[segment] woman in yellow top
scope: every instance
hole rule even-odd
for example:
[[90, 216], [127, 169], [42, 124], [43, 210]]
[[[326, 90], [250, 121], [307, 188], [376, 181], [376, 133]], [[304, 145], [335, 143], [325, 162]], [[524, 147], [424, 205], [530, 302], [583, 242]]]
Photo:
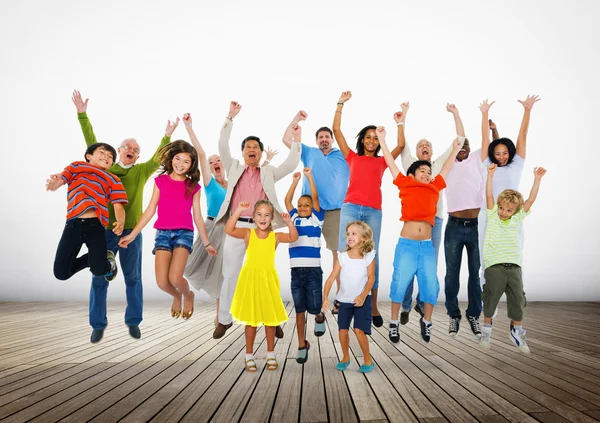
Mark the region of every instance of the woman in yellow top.
[[267, 342], [267, 357], [266, 364], [268, 370], [275, 370], [279, 367], [274, 353], [275, 331], [277, 326], [287, 321], [288, 317], [280, 295], [280, 285], [275, 265], [275, 251], [278, 243], [290, 243], [298, 240], [298, 233], [288, 214], [283, 212], [281, 216], [289, 228], [289, 233], [273, 232], [271, 224], [274, 218], [275, 211], [272, 203], [266, 200], [259, 200], [254, 207], [253, 218], [256, 228], [252, 229], [235, 227], [235, 223], [244, 211], [250, 208], [250, 202], [241, 202], [233, 214], [228, 220], [225, 229], [226, 234], [236, 238], [244, 239], [246, 247], [246, 258], [238, 279], [230, 311], [234, 319], [240, 323], [245, 324], [246, 354], [245, 362], [246, 370], [250, 372], [256, 372], [257, 368], [253, 354], [253, 349], [257, 326], [264, 324]]

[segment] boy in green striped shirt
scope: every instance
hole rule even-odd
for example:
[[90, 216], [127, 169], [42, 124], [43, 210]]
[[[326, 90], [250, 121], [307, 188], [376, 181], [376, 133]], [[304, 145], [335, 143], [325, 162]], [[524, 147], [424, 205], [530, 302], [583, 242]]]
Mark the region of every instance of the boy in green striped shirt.
[[488, 175], [486, 187], [486, 199], [488, 223], [485, 237], [483, 252], [486, 282], [482, 293], [484, 320], [480, 342], [480, 346], [486, 349], [490, 347], [492, 327], [492, 317], [502, 295], [506, 292], [508, 316], [511, 320], [509, 338], [520, 351], [526, 354], [530, 353], [525, 338], [526, 331], [522, 328], [523, 312], [526, 302], [523, 286], [521, 267], [522, 261], [519, 234], [521, 224], [524, 218], [530, 214], [530, 209], [538, 194], [541, 179], [547, 171], [543, 167], [534, 168], [534, 183], [528, 199], [523, 202], [523, 197], [519, 192], [509, 189], [502, 191], [495, 202], [493, 196], [493, 183], [494, 175], [497, 165], [492, 163], [488, 168]]

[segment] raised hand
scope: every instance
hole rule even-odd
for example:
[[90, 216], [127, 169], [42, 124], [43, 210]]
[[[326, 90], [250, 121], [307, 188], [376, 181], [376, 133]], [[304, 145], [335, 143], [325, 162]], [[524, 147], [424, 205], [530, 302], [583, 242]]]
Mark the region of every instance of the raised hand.
[[479, 106], [481, 112], [484, 113], [488, 112], [491, 107], [495, 102], [496, 101], [492, 101], [490, 104], [488, 101], [488, 99], [485, 99]]
[[447, 103], [446, 108], [446, 110], [454, 115], [458, 114], [459, 113], [457, 107], [453, 104]]
[[385, 135], [386, 137], [387, 133], [384, 126], [378, 126], [376, 130], [376, 133], [379, 140], [381, 143], [384, 139], [385, 141]]
[[238, 206], [236, 210], [237, 213], [239, 211], [240, 213], [250, 208], [250, 202], [246, 201], [241, 201]]
[[182, 120], [186, 126], [192, 126], [192, 118], [190, 113], [184, 113]]
[[218, 253], [217, 249], [214, 246], [210, 245], [206, 247], [205, 248], [206, 252], [210, 255], [212, 256], [216, 256]]
[[546, 169], [542, 167], [537, 167], [533, 169], [534, 177], [534, 178], [541, 179], [546, 173]]
[[518, 100], [518, 102], [522, 104], [525, 109], [530, 110], [531, 110], [533, 106], [536, 102], [541, 100], [542, 99], [538, 97], [540, 96], [534, 95], [530, 96], [528, 95], [526, 99], [522, 101], [523, 100]]
[[76, 107], [77, 111], [77, 113], [84, 113], [86, 112], [89, 99], [86, 99], [84, 102], [79, 91], [75, 90], [74, 89], [72, 97], [72, 100]]
[[497, 167], [497, 165], [493, 163], [489, 165], [488, 166], [488, 172], [489, 174], [493, 174], [495, 171]]
[[459, 138], [455, 138], [453, 142], [453, 150], [457, 151], [458, 152], [462, 147], [464, 143], [464, 139], [461, 141]]
[[231, 101], [230, 103], [229, 112], [229, 116], [232, 116], [230, 117], [235, 118], [236, 116], [240, 111], [242, 107], [239, 103], [235, 101]]
[[290, 224], [291, 223], [291, 219], [289, 214], [284, 212], [280, 214], [280, 215], [282, 219], [286, 224]]
[[309, 167], [305, 167], [302, 172], [307, 178], [311, 178], [312, 176], [312, 169]]
[[63, 185], [64, 185], [64, 181], [63, 180], [60, 176], [59, 174], [52, 174], [54, 175], [50, 175], [49, 179], [46, 180], [46, 190], [49, 191], [55, 191]]
[[495, 122], [493, 122], [490, 118], [488, 121], [490, 130], [494, 130], [497, 129]]
[[296, 183], [297, 182], [301, 179], [301, 175], [302, 176], [300, 172], [295, 172], [293, 175], [293, 179]]
[[402, 103], [401, 104], [401, 109], [404, 114], [405, 116], [410, 107], [409, 102], [404, 102]]
[[352, 95], [351, 91], [344, 91], [340, 96], [338, 102], [343, 103], [344, 103], [349, 100], [352, 96]]
[[296, 115], [294, 118], [294, 122], [296, 123], [306, 120], [308, 116], [306, 112], [302, 110], [300, 110]]
[[112, 231], [117, 235], [121, 235], [123, 231], [124, 227], [124, 222], [121, 222], [117, 221], [113, 223], [113, 227]]
[[180, 119], [178, 116], [172, 123], [170, 120], [168, 120], [167, 125], [165, 129], [165, 135], [169, 137], [171, 137], [173, 133], [178, 125], [180, 121]]
[[278, 154], [278, 151], [269, 147], [267, 147], [266, 154], [266, 161], [268, 161], [270, 162], [273, 157]]
[[399, 111], [395, 112], [393, 117], [395, 122], [398, 124], [399, 123], [404, 121], [405, 117], [405, 113], [402, 111]]
[[292, 133], [295, 141], [299, 141], [301, 136], [302, 130], [300, 125], [296, 124], [295, 124], [293, 125], [292, 126]]

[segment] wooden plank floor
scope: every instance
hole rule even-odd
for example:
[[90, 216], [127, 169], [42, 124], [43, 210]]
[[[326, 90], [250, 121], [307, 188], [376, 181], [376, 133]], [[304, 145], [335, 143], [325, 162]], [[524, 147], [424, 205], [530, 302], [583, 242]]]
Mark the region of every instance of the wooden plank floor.
[[141, 340], [131, 339], [123, 322], [124, 303], [109, 303], [109, 322], [103, 340], [94, 346], [88, 342], [91, 331], [87, 321], [87, 303], [5, 303], [0, 303], [0, 422], [148, 422], [363, 422], [417, 422], [428, 423], [457, 422], [594, 422], [600, 419], [600, 331], [600, 303], [529, 303], [525, 313], [527, 337], [532, 353], [528, 356], [519, 353], [508, 340], [504, 302], [495, 321], [491, 350], [481, 350], [464, 323], [457, 340], [447, 337], [447, 317], [442, 303], [435, 310], [432, 342], [423, 344], [414, 311], [408, 325], [401, 327], [401, 342], [393, 345], [387, 337], [390, 303], [379, 305], [387, 324], [374, 330], [370, 338], [371, 355], [376, 363], [375, 371], [366, 375], [356, 372], [363, 357], [355, 337], [351, 335], [352, 364], [345, 373], [334, 369], [341, 352], [334, 316], [328, 315], [328, 330], [323, 338], [314, 337], [314, 319], [308, 321], [309, 361], [303, 366], [294, 362], [297, 349], [293, 304], [286, 304], [291, 319], [284, 325], [285, 336], [275, 344], [280, 368], [276, 371], [265, 370], [266, 344], [263, 329], [259, 329], [255, 343], [258, 373], [244, 372], [244, 327], [233, 326], [221, 340], [212, 340], [214, 304], [197, 302], [194, 316], [188, 321], [170, 319], [170, 302], [146, 303]]

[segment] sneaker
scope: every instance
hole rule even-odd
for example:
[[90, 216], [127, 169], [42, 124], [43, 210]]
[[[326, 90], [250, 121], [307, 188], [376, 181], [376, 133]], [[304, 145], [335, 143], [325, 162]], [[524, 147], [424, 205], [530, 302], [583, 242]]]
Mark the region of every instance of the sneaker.
[[417, 302], [414, 307], [414, 309], [421, 317], [422, 318], [424, 317], [424, 313], [419, 304]]
[[389, 339], [394, 343], [398, 343], [400, 339], [400, 336], [398, 330], [398, 325], [394, 323], [390, 323], [389, 326]]
[[409, 311], [402, 311], [400, 315], [400, 324], [402, 325], [406, 325], [409, 321]]
[[109, 261], [111, 268], [111, 270], [104, 276], [105, 280], [109, 282], [115, 279], [118, 273], [118, 268], [116, 263], [115, 256], [114, 252], [111, 250], [107, 250], [107, 260]]
[[382, 316], [378, 315], [373, 315], [372, 318], [372, 322], [375, 327], [382, 327], [384, 323]]
[[[324, 335], [326, 331], [326, 326], [325, 317], [323, 313], [320, 313], [315, 316], [315, 325], [314, 332], [315, 336], [319, 337]], [[322, 318], [322, 322], [319, 323], [317, 320], [319, 317]]]
[[510, 325], [509, 338], [518, 349], [525, 354], [529, 354], [530, 350], [527, 344], [525, 338], [526, 333], [525, 329], [520, 332], [516, 330], [513, 325]]
[[420, 325], [422, 338], [424, 342], [429, 343], [431, 337], [432, 329], [432, 324], [431, 322], [426, 325], [424, 321], [423, 316], [420, 320]]
[[453, 338], [456, 338], [459, 332], [460, 328], [460, 320], [462, 320], [458, 317], [449, 317], [449, 324], [448, 335]]
[[485, 349], [489, 349], [490, 348], [491, 340], [491, 336], [492, 330], [491, 326], [489, 327], [484, 326], [481, 330], [481, 336], [479, 340], [479, 344], [481, 348]]
[[474, 337], [478, 339], [482, 336], [479, 319], [475, 317], [469, 316], [465, 314], [466, 317], [470, 327], [472, 333]]

